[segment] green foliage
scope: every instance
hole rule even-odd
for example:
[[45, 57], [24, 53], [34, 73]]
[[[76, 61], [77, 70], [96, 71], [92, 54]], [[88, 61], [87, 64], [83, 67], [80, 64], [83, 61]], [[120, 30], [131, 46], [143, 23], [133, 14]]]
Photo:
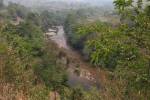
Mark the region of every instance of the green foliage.
[[[92, 64], [98, 67], [102, 66], [104, 68], [108, 69], [112, 74], [112, 78], [113, 82], [117, 81], [118, 84], [116, 84], [117, 89], [115, 89], [111, 83], [109, 87], [114, 97], [115, 95], [121, 94], [120, 98], [132, 100], [133, 99], [142, 99], [149, 100], [150, 86], [149, 88], [150, 80], [150, 13], [150, 7], [148, 4], [149, 1], [138, 0], [135, 2], [132, 0], [115, 0], [114, 3], [116, 8], [119, 12], [121, 19], [120, 27], [113, 27], [107, 23], [97, 22], [93, 22], [91, 23], [85, 22], [88, 15], [88, 13], [83, 13], [86, 9], [82, 9], [75, 11], [68, 15], [66, 22], [64, 24], [67, 35], [71, 44], [74, 48], [78, 49], [90, 60]], [[0, 22], [0, 71], [0, 78], [2, 82], [8, 84], [12, 84], [15, 90], [19, 90], [23, 91], [23, 95], [27, 96], [28, 100], [48, 100], [49, 91], [53, 90], [59, 92], [61, 95], [62, 100], [101, 100], [102, 98], [100, 92], [95, 89], [88, 91], [86, 91], [79, 87], [73, 89], [67, 86], [66, 81], [67, 81], [67, 77], [64, 66], [57, 63], [58, 56], [59, 52], [58, 48], [54, 44], [50, 42], [46, 43], [43, 35], [43, 31], [47, 31], [48, 28], [53, 25], [58, 25], [63, 23], [64, 16], [58, 15], [56, 13], [52, 12], [45, 11], [40, 13], [31, 12], [24, 7], [17, 4], [11, 3], [6, 7], [3, 7], [3, 0], [0, 0], [0, 19], [3, 23]], [[9, 21], [13, 20], [16, 21], [17, 17], [20, 17], [23, 21], [17, 25], [13, 25], [8, 23]], [[117, 91], [118, 87], [121, 91], [121, 93]], [[118, 86], [122, 86], [123, 84], [123, 89]], [[7, 20], [8, 22], [4, 22]]]
[[39, 78], [43, 80], [45, 82], [46, 86], [47, 86], [55, 90], [55, 89], [59, 89], [57, 88], [61, 87], [61, 85], [66, 84], [65, 81], [66, 81], [66, 77], [64, 72], [62, 68], [55, 65], [53, 64], [49, 64], [51, 63], [47, 64], [47, 63], [43, 61], [43, 63], [40, 63], [42, 64], [36, 66], [35, 71], [35, 72]]
[[[142, 92], [141, 94], [147, 96], [144, 98], [149, 98], [148, 93], [149, 93], [149, 89], [148, 87], [150, 78], [149, 75], [149, 71], [145, 71], [150, 69], [149, 68], [149, 45], [150, 39], [149, 34], [150, 30], [149, 24], [150, 22], [149, 17], [146, 10], [142, 10], [142, 1], [138, 0], [140, 1], [137, 2], [138, 8], [132, 6], [132, 1], [128, 0], [129, 1], [121, 0], [117, 0], [114, 2], [122, 17], [123, 16], [126, 21], [122, 21], [121, 25], [122, 26], [117, 29], [115, 29], [103, 32], [95, 39], [91, 40], [87, 42], [87, 48], [89, 48], [90, 55], [91, 59], [91, 62], [95, 64], [97, 66], [101, 66], [111, 69], [115, 72], [116, 79], [123, 80], [124, 80], [128, 83], [127, 86], [127, 91], [129, 98], [133, 98], [131, 95], [133, 91], [136, 93], [140, 91]], [[130, 7], [134, 7], [132, 9], [128, 8]], [[143, 9], [147, 9], [147, 5], [146, 7]], [[135, 11], [135, 13], [132, 12]], [[135, 95], [138, 96], [140, 95]]]
[[150, 74], [149, 69], [150, 69], [149, 65], [150, 53], [150, 26], [149, 5], [149, 1], [138, 0], [137, 2], [132, 0], [115, 0], [114, 3], [117, 10], [118, 10], [121, 17], [121, 21], [119, 27], [113, 27], [110, 25], [104, 23], [100, 23], [100, 22], [89, 24], [91, 23], [81, 24], [76, 22], [76, 23], [72, 25], [68, 23], [67, 25], [70, 25], [70, 34], [68, 34], [70, 41], [73, 46], [74, 47], [81, 50], [84, 54], [91, 62], [93, 64], [98, 67], [100, 66], [109, 70], [114, 74], [114, 78], [115, 80], [121, 82], [118, 84], [127, 83], [123, 86], [125, 87], [124, 93], [120, 93], [123, 95], [123, 98], [133, 99], [134, 98], [144, 98], [148, 100], [149, 96], [148, 93], [149, 95]]
[[62, 98], [60, 99], [65, 100], [101, 100], [101, 97], [99, 93], [101, 93], [96, 89], [94, 89], [94, 88], [88, 91], [86, 91], [82, 88], [81, 87], [77, 87], [72, 89], [70, 89], [66, 87], [65, 87], [61, 90], [63, 91], [62, 94]]
[[117, 65], [118, 61], [123, 60], [131, 61], [137, 58], [138, 54], [137, 56], [137, 50], [136, 46], [133, 41], [131, 42], [129, 38], [123, 34], [122, 34], [118, 32], [111, 32], [109, 33], [104, 33], [100, 35], [101, 36], [97, 38], [97, 39], [89, 41], [87, 43], [88, 48], [90, 48], [91, 55], [91, 59], [92, 63], [94, 63], [96, 65], [101, 65], [105, 67], [113, 68]]
[[13, 3], [10, 2], [8, 6], [7, 5], [8, 17], [12, 19], [12, 20], [16, 20], [16, 17], [25, 18], [26, 17], [28, 13], [28, 9], [23, 6]]
[[28, 13], [28, 14], [26, 18], [27, 22], [29, 22], [37, 26], [40, 26], [41, 25], [41, 21], [42, 21], [40, 17], [40, 14], [32, 12]]
[[[53, 46], [46, 48], [45, 42], [42, 29], [41, 28], [41, 23], [37, 24], [38, 21], [33, 20], [33, 22], [30, 22], [30, 21], [26, 19], [21, 23], [17, 25], [13, 25], [6, 22], [3, 23], [0, 27], [0, 62], [2, 62], [2, 65], [0, 65], [0, 69], [1, 74], [0, 75], [0, 79], [5, 83], [12, 84], [15, 86], [16, 90], [18, 89], [23, 91], [23, 95], [27, 96], [29, 99], [34, 100], [39, 100], [44, 99], [44, 100], [48, 99], [48, 95], [49, 89], [60, 89], [60, 87], [66, 84], [67, 77], [64, 70], [62, 66], [56, 63], [57, 55], [55, 52], [57, 48], [53, 49], [54, 44], [50, 44]], [[40, 16], [39, 19], [36, 20], [41, 20]], [[41, 84], [42, 86], [39, 85]]]
[[115, 0], [114, 2], [115, 6], [119, 11], [120, 12], [121, 12], [127, 7], [132, 5], [133, 1], [134, 0]]
[[[71, 31], [70, 29], [69, 33], [66, 31], [68, 34], [67, 34], [69, 41], [70, 44], [75, 48], [81, 50], [84, 48], [85, 42], [91, 38], [92, 38], [96, 37], [98, 32], [104, 32], [107, 28], [109, 25], [106, 24], [99, 21], [95, 22], [82, 24], [80, 24], [79, 23], [71, 25], [67, 24], [69, 25], [65, 27], [70, 27]], [[74, 19], [69, 19], [72, 20]]]
[[49, 94], [49, 89], [48, 91], [47, 87], [40, 85], [38, 85], [34, 87], [29, 91], [30, 93], [30, 97], [29, 95], [30, 100], [49, 100], [48, 96]]

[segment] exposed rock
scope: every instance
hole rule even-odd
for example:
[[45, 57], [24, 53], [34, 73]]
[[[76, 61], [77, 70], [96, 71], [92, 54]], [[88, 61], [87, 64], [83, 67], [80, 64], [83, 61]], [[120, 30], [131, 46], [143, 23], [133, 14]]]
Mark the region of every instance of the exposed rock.
[[58, 92], [54, 91], [55, 92], [50, 92], [49, 96], [50, 96], [49, 100], [60, 100], [60, 96]]

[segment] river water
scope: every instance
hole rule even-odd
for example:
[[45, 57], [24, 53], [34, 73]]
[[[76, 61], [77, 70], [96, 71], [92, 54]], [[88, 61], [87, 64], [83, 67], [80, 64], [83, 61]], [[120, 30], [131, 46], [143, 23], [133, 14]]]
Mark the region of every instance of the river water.
[[[68, 57], [70, 61], [69, 66], [67, 70], [68, 74], [68, 85], [72, 87], [75, 87], [80, 86], [87, 90], [93, 88], [91, 87], [95, 87], [100, 88], [100, 81], [98, 76], [98, 72], [96, 68], [95, 69], [90, 66], [90, 64], [89, 64], [84, 61], [79, 53], [71, 49], [69, 45], [68, 46], [67, 41], [63, 27], [64, 26], [57, 26], [58, 32], [54, 34], [55, 33], [45, 33], [51, 35], [50, 38], [53, 41], [57, 44], [59, 48], [65, 49], [67, 57]], [[75, 73], [75, 71], [79, 71], [80, 74]]]

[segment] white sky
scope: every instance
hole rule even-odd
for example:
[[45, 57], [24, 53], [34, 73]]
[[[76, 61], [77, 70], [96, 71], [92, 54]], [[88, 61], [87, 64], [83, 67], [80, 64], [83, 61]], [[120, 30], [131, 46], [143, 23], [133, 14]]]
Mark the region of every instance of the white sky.
[[[94, 1], [92, 0], [74, 0], [77, 1]], [[96, 0], [99, 1], [114, 1], [112, 0]]]
[[[98, 1], [98, 2], [111, 2], [115, 0], [63, 0], [63, 1], [79, 1], [79, 2], [83, 2], [84, 1], [84, 2], [93, 2], [93, 1]], [[52, 0], [49, 0], [49, 1], [52, 1]], [[54, 2], [55, 0], [53, 0]], [[59, 1], [59, 0], [56, 1]], [[44, 0], [43, 0], [44, 1]], [[61, 1], [61, 0], [60, 0]]]
[[[84, 2], [95, 2], [95, 1], [98, 1], [98, 2], [112, 2], [113, 0], [6, 0], [6, 1], [68, 1], [69, 2], [69, 1], [79, 1], [79, 2], [83, 2], [84, 1]], [[5, 0], [4, 0], [5, 1]]]
[[56, 1], [60, 1], [71, 2], [83, 2], [87, 3], [85, 2], [92, 4], [102, 4], [100, 5], [107, 4], [113, 4], [113, 1], [115, 0], [3, 0], [6, 2], [7, 1], [11, 1], [19, 3], [24, 4], [30, 5], [39, 3], [40, 2]]

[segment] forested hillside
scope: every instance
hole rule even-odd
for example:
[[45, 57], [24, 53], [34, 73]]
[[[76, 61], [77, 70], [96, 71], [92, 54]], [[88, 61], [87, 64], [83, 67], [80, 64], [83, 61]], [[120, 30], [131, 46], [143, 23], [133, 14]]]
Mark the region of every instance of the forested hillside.
[[[115, 11], [106, 9], [99, 7], [89, 7], [74, 9], [68, 9], [60, 11], [48, 9], [48, 7], [34, 8], [11, 2], [5, 5], [3, 0], [0, 0], [0, 100], [149, 100], [150, 98], [150, 0], [114, 0], [114, 5]], [[68, 49], [61, 47], [60, 49], [59, 44], [51, 39], [52, 36], [46, 36], [49, 31], [61, 31], [56, 26], [62, 26], [65, 32], [63, 33], [66, 37]], [[82, 76], [81, 83], [77, 86], [68, 84], [70, 74], [68, 70], [71, 65], [75, 70], [70, 68], [72, 73], [76, 73], [79, 78]], [[88, 85], [90, 84], [90, 88], [86, 88], [82, 83], [84, 80]], [[85, 78], [89, 79], [91, 83], [96, 83], [96, 86], [89, 83]], [[75, 78], [73, 77], [73, 82], [76, 82]], [[86, 70], [84, 67], [91, 67]], [[57, 32], [56, 36], [60, 34]]]
[[53, 41], [45, 39], [45, 32], [48, 31], [48, 28], [54, 25], [62, 24], [61, 18], [54, 14], [50, 12], [46, 11], [38, 12], [34, 12], [30, 9], [12, 2], [7, 6], [3, 4], [3, 0], [1, 0], [0, 3], [0, 42], [0, 89], [1, 87], [0, 94], [0, 100], [21, 100], [19, 99], [27, 100], [56, 100], [54, 99], [70, 100], [79, 99], [77, 98], [88, 100], [88, 98], [101, 98], [98, 94], [97, 90], [86, 91], [79, 87], [75, 88], [71, 88], [67, 83], [67, 79], [66, 66], [62, 63], [58, 62], [59, 60], [59, 55], [61, 50]]
[[138, 2], [131, 0], [115, 0], [114, 3], [116, 10], [120, 17], [120, 23], [114, 26], [112, 23], [99, 21], [88, 23], [90, 22], [81, 22], [80, 19], [73, 15], [68, 16], [65, 25], [65, 29], [67, 34], [68, 40], [72, 47], [80, 51], [88, 62], [89, 60], [96, 67], [100, 67], [101, 70], [105, 70], [110, 73], [108, 79], [110, 83], [106, 87], [106, 91], [110, 92], [113, 98], [121, 100], [123, 99], [136, 100], [148, 100], [150, 97], [150, 60], [150, 15], [149, 17], [150, 12], [150, 8], [149, 1], [137, 0]]
[[[4, 6], [1, 1], [1, 5], [0, 11], [1, 15], [0, 20], [1, 20], [0, 31], [0, 66], [1, 70], [0, 81], [1, 82], [0, 87], [1, 88], [0, 97], [1, 100], [18, 100], [22, 98], [22, 99], [27, 100], [31, 99], [32, 100], [44, 100], [48, 99], [49, 91], [53, 90], [57, 87], [62, 87], [66, 80], [66, 75], [64, 70], [62, 66], [58, 64], [57, 64], [55, 60], [57, 57], [57, 51], [55, 50], [56, 46], [51, 42], [49, 42], [45, 41], [43, 32], [43, 24], [45, 28], [46, 23], [40, 23], [40, 21], [44, 22], [42, 18], [47, 16], [42, 16], [42, 17], [37, 14], [33, 12], [32, 12], [24, 7], [16, 4], [11, 3], [10, 5], [6, 6]], [[18, 18], [22, 19], [21, 20], [18, 24], [15, 23], [19, 20], [16, 18]]]

